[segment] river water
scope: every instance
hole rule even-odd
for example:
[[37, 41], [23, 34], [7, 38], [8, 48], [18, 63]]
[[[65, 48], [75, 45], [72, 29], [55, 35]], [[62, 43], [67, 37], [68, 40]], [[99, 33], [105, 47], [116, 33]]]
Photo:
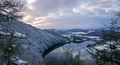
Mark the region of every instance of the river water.
[[81, 54], [81, 58], [85, 60], [86, 61], [82, 64], [85, 65], [96, 65], [95, 61], [87, 51], [86, 48], [88, 47], [85, 47], [89, 44], [93, 44], [96, 42], [92, 41], [86, 41], [82, 43], [73, 43], [67, 44], [59, 48], [58, 48], [50, 53], [51, 54], [49, 54], [45, 57], [48, 57], [52, 55], [56, 56], [55, 55], [58, 57], [59, 54], [57, 53], [60, 53], [61, 51], [61, 53], [67, 50], [64, 49], [68, 49], [72, 51], [73, 55], [77, 54], [79, 51]]

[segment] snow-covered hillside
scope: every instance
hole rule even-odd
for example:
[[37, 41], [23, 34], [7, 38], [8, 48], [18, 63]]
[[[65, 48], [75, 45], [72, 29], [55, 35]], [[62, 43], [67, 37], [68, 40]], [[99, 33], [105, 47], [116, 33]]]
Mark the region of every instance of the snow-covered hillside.
[[[25, 38], [19, 41], [22, 43], [20, 43], [21, 47], [19, 49], [18, 53], [15, 54], [15, 56], [16, 56], [23, 60], [28, 62], [28, 65], [38, 65], [42, 64], [43, 65], [41, 61], [43, 61], [42, 55], [46, 49], [47, 49], [52, 46], [56, 44], [61, 44], [66, 42], [67, 40], [64, 38], [58, 35], [55, 35], [39, 29], [32, 26], [26, 24], [22, 22], [17, 21], [14, 21], [10, 22], [1, 22], [0, 24], [1, 30], [2, 30], [8, 33], [14, 31], [16, 31], [17, 32], [25, 35]], [[0, 43], [4, 43], [4, 40], [0, 39]]]

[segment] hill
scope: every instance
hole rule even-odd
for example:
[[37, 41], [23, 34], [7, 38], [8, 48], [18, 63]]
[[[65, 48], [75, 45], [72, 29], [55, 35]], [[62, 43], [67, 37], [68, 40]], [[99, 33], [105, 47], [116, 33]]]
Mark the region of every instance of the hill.
[[[26, 35], [26, 37], [24, 39], [17, 41], [20, 42], [20, 47], [18, 52], [17, 50], [17, 52], [14, 56], [18, 57], [23, 60], [26, 61], [27, 61], [28, 65], [38, 65], [42, 64], [43, 65], [42, 63], [43, 59], [42, 54], [44, 54], [45, 50], [46, 50], [50, 47], [56, 44], [62, 44], [66, 42], [66, 39], [58, 35], [51, 34], [53, 33], [51, 32], [47, 32], [39, 29], [32, 26], [19, 21], [13, 20], [15, 21], [5, 22], [0, 22], [1, 31], [2, 30], [5, 32], [10, 32], [15, 31]], [[6, 43], [5, 42], [6, 39], [2, 39], [0, 34], [0, 44]]]

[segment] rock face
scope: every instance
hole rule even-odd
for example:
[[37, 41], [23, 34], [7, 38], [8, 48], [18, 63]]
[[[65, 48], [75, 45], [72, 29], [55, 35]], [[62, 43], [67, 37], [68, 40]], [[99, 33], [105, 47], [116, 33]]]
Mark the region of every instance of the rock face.
[[[66, 42], [66, 39], [58, 35], [53, 35], [55, 34], [49, 33], [47, 32], [34, 27], [26, 24], [22, 22], [17, 21], [14, 21], [10, 22], [0, 22], [0, 25], [1, 29], [7, 32], [14, 31], [27, 35], [26, 36], [24, 39], [20, 40], [21, 44], [20, 42], [20, 46], [19, 51], [14, 55], [16, 56], [23, 60], [28, 62], [28, 65], [44, 65], [42, 61], [43, 61], [43, 59], [42, 55], [45, 51], [47, 49], [52, 46], [56, 44], [61, 44]], [[1, 38], [0, 42], [2, 41], [3, 44], [4, 42]]]

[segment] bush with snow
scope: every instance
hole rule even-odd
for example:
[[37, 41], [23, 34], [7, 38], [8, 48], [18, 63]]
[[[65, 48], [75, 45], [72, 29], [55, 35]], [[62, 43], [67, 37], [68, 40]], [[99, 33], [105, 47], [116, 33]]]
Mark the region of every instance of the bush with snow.
[[11, 62], [12, 64], [21, 65], [27, 65], [27, 61], [25, 61], [21, 59], [18, 57], [13, 57], [15, 58], [11, 58]]
[[[18, 38], [23, 38], [26, 36], [22, 34], [17, 32], [9, 33], [5, 33], [7, 32], [0, 31], [1, 38], [0, 36], [1, 39], [3, 35], [4, 39], [6, 42], [4, 43], [1, 42], [0, 47], [0, 49], [2, 53], [0, 55], [0, 64], [3, 64], [1, 65], [5, 64], [6, 65], [6, 64], [11, 65], [11, 63], [10, 58], [17, 52], [20, 45], [17, 40]], [[19, 61], [15, 61], [18, 63], [23, 62], [22, 60], [17, 60]], [[19, 39], [19, 40], [20, 40], [21, 39]]]

